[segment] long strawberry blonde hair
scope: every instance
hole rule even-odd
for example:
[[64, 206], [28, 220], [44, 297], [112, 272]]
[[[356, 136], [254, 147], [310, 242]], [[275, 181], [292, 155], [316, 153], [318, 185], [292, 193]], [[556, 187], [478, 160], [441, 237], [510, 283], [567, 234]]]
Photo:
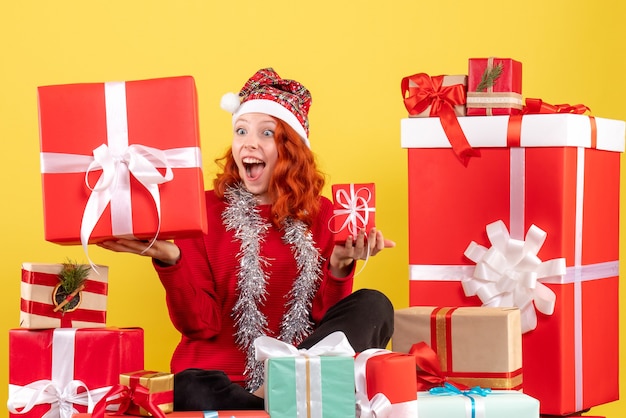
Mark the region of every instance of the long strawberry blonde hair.
[[[277, 162], [269, 184], [269, 193], [273, 202], [271, 210], [273, 216], [272, 221], [275, 226], [279, 227], [286, 218], [290, 217], [302, 221], [310, 227], [319, 210], [320, 206], [320, 197], [325, 181], [325, 176], [317, 167], [314, 155], [297, 133], [287, 124], [279, 119], [275, 118], [276, 124], [274, 139], [277, 147], [278, 155]], [[224, 156], [215, 160], [221, 171], [214, 180], [214, 191], [218, 197], [223, 198], [225, 190], [231, 185], [242, 181], [232, 154], [232, 148], [229, 148]]]

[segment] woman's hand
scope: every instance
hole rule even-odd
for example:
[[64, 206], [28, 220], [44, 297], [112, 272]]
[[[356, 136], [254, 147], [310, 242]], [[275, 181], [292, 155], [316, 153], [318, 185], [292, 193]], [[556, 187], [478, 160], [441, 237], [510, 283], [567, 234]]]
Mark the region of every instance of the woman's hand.
[[335, 245], [330, 258], [330, 272], [336, 277], [343, 277], [347, 276], [351, 269], [352, 263], [356, 260], [364, 260], [377, 254], [385, 248], [392, 248], [396, 246], [395, 242], [384, 238], [382, 232], [376, 228], [372, 228], [366, 238], [366, 234], [364, 229], [360, 230], [355, 241], [350, 235], [347, 239], [344, 245]]
[[149, 248], [148, 247], [150, 243], [146, 241], [126, 239], [119, 239], [115, 240], [106, 241], [96, 244], [100, 247], [116, 252], [124, 252], [137, 254], [153, 258], [167, 265], [175, 265], [180, 258], [180, 250], [178, 246], [171, 241], [159, 240], [155, 241], [153, 245]]

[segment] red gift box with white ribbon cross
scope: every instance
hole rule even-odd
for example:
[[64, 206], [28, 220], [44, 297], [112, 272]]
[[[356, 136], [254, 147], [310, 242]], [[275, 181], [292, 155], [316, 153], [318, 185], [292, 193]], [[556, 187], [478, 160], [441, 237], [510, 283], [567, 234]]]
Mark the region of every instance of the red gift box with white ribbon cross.
[[41, 330], [15, 329], [9, 330], [9, 398], [7, 403], [10, 418], [70, 418], [74, 412], [92, 412], [95, 404], [120, 380], [120, 373], [144, 369], [144, 334], [142, 328], [110, 328], [61, 328]]
[[122, 82], [90, 83], [44, 86], [38, 88], [42, 183], [43, 192], [45, 240], [61, 244], [88, 244], [121, 237], [149, 240], [157, 236], [162, 240], [206, 232], [206, 211], [200, 146], [195, 83], [191, 76], [182, 76]]
[[618, 396], [618, 250], [619, 238], [620, 156], [624, 150], [625, 122], [576, 114], [531, 114], [522, 116], [479, 116], [458, 118], [471, 146], [480, 150], [480, 157], [472, 158], [467, 166], [460, 164], [436, 118], [405, 118], [401, 124], [402, 146], [408, 150], [410, 306], [518, 306], [522, 311], [523, 335], [524, 392], [540, 400], [542, 414], [563, 415], [615, 400]]

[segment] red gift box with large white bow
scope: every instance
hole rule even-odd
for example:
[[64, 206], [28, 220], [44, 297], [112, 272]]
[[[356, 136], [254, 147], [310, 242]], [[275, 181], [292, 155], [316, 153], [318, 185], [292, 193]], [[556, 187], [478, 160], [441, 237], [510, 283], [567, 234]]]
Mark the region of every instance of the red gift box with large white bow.
[[11, 418], [70, 418], [75, 412], [92, 412], [94, 406], [115, 384], [119, 383], [121, 373], [144, 369], [144, 334], [142, 328], [57, 328], [44, 330], [13, 329], [9, 330], [9, 398], [7, 404]]
[[43, 86], [38, 89], [45, 240], [61, 244], [95, 243], [115, 237], [131, 237], [148, 240], [157, 236], [162, 240], [207, 232], [206, 211], [199, 134], [195, 83], [191, 76], [181, 76], [137, 81], [75, 84]]
[[563, 415], [615, 400], [618, 396], [618, 267], [620, 175], [620, 157], [624, 150], [625, 122], [576, 114], [524, 115], [517, 129], [512, 129], [509, 116], [479, 116], [458, 118], [470, 144], [480, 150], [480, 156], [471, 159], [467, 166], [460, 165], [437, 118], [406, 118], [401, 121], [402, 146], [408, 150], [410, 306], [518, 306], [522, 312], [523, 330], [524, 392], [540, 400], [542, 414]]

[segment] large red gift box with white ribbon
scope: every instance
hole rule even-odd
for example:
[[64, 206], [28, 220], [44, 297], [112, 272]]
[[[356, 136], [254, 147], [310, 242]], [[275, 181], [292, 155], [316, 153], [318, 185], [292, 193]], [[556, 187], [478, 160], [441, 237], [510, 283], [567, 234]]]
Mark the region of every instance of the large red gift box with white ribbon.
[[45, 240], [61, 244], [95, 243], [116, 237], [133, 237], [139, 239], [167, 239], [206, 232], [206, 209], [201, 158], [195, 82], [191, 76], [174, 77], [123, 82], [91, 83], [43, 86], [38, 89]]
[[[108, 291], [108, 267], [101, 265], [96, 266], [96, 272], [87, 265], [82, 266], [90, 269], [89, 274], [84, 283], [85, 288], [70, 298], [63, 292], [58, 275], [63, 270], [63, 264], [45, 263], [22, 263], [20, 314], [20, 328], [41, 329], [65, 327], [70, 328], [88, 328], [105, 327], [106, 322]], [[71, 301], [67, 305], [70, 309], [60, 309], [63, 298], [58, 296], [64, 296]]]
[[96, 403], [119, 381], [121, 373], [144, 369], [144, 334], [141, 328], [58, 328], [45, 330], [9, 329], [9, 398], [7, 404], [12, 418], [70, 418], [73, 412], [91, 412]]
[[480, 156], [471, 158], [467, 167], [461, 164], [452, 150], [437, 118], [406, 118], [401, 121], [402, 146], [408, 149], [410, 306], [518, 306], [522, 312], [524, 385], [524, 392], [540, 400], [542, 414], [564, 415], [618, 399], [618, 274], [620, 153], [624, 151], [625, 122], [572, 114], [523, 115], [520, 128], [511, 129], [508, 116], [481, 116], [458, 118], [470, 145], [480, 149]]

